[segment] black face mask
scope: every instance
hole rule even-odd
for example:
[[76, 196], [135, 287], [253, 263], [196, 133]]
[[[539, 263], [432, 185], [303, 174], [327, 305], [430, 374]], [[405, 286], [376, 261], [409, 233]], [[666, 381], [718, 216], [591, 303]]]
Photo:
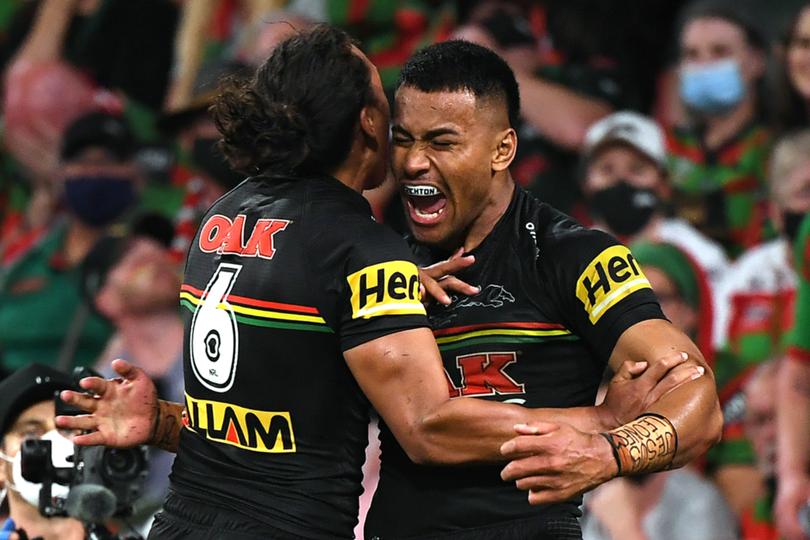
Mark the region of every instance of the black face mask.
[[218, 139], [214, 138], [199, 138], [194, 141], [192, 152], [192, 160], [206, 175], [223, 187], [228, 190], [234, 187], [242, 181], [244, 177], [240, 174], [232, 170], [224, 157], [216, 145]]
[[595, 192], [592, 197], [590, 203], [592, 208], [605, 222], [613, 233], [623, 236], [630, 236], [640, 231], [650, 220], [655, 211], [659, 208], [659, 200], [656, 194], [651, 190], [634, 187], [625, 180], [620, 180], [617, 184], [611, 187]]
[[792, 245], [796, 241], [802, 222], [807, 214], [802, 212], [783, 211], [783, 226], [784, 234]]

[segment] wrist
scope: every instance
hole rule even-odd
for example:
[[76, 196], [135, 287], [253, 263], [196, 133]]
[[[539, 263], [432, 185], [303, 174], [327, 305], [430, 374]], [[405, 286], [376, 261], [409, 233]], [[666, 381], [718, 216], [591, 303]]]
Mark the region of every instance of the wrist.
[[597, 449], [597, 454], [604, 465], [604, 482], [617, 477], [621, 475], [620, 462], [616, 451], [605, 433], [598, 433], [594, 438]]
[[671, 468], [675, 456], [677, 452], [678, 440], [677, 433], [672, 423], [664, 416], [653, 413], [646, 413], [636, 419], [608, 432], [600, 433], [612, 449], [614, 460], [618, 469], [617, 475], [623, 476], [660, 471]]
[[606, 432], [615, 429], [622, 425], [622, 423], [604, 402], [603, 403], [594, 407], [595, 422], [599, 428], [595, 431], [602, 432]]
[[163, 409], [161, 404], [161, 400], [156, 400], [154, 405], [153, 410], [154, 417], [152, 421], [152, 426], [149, 438], [147, 444], [151, 445], [155, 445], [158, 439], [161, 428], [162, 421]]

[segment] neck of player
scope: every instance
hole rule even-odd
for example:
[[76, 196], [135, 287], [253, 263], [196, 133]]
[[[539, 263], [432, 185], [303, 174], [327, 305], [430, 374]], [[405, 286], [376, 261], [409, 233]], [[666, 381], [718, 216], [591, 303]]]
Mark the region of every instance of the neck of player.
[[486, 203], [482, 210], [471, 223], [462, 244], [465, 252], [469, 252], [479, 246], [492, 231], [500, 219], [506, 212], [511, 202], [516, 186], [508, 170], [493, 176], [493, 185]]

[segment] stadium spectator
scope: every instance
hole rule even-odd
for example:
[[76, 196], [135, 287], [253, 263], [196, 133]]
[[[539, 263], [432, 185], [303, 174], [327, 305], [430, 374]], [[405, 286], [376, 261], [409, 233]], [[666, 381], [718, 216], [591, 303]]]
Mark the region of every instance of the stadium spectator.
[[269, 14], [283, 6], [284, 0], [198, 0], [190, 2], [182, 2], [181, 20], [177, 30], [175, 47], [176, 51], [174, 65], [171, 70], [173, 75], [165, 106], [168, 111], [186, 108], [194, 101], [194, 89], [200, 70], [206, 63], [229, 57], [230, 53], [229, 48], [233, 46], [242, 32], [248, 29], [258, 21], [264, 21]]
[[798, 279], [793, 328], [786, 339], [787, 349], [785, 358], [780, 370], [777, 390], [778, 444], [778, 478], [776, 506], [777, 525], [780, 534], [787, 540], [801, 540], [810, 536], [810, 446], [810, 213], [806, 212], [802, 217], [796, 238], [792, 243], [792, 253]]
[[780, 364], [776, 361], [772, 360], [758, 365], [745, 384], [743, 393], [744, 399], [744, 423], [746, 436], [751, 441], [756, 457], [757, 466], [765, 482], [765, 491], [750, 507], [744, 509], [741, 518], [741, 536], [746, 540], [775, 540], [779, 538], [774, 522], [773, 507], [777, 482], [776, 471], [777, 426], [776, 415], [777, 375]]
[[765, 168], [769, 147], [770, 135], [759, 119], [759, 86], [765, 71], [765, 44], [755, 28], [730, 5], [700, 2], [688, 8], [680, 34], [680, 98], [689, 112], [689, 123], [673, 128], [668, 134], [668, 145], [676, 211], [705, 234], [719, 242], [731, 258], [769, 237], [765, 183]]
[[642, 240], [630, 244], [631, 250], [649, 281], [660, 303], [662, 310], [669, 320], [697, 344], [709, 364], [713, 365], [714, 355], [712, 342], [713, 306], [708, 278], [702, 268], [683, 250], [674, 244], [666, 242], [653, 242]]
[[765, 486], [756, 468], [753, 450], [744, 435], [742, 411], [742, 389], [747, 378], [759, 364], [782, 353], [787, 334], [793, 323], [797, 278], [790, 246], [796, 237], [802, 216], [810, 210], [810, 130], [787, 135], [776, 142], [770, 160], [768, 175], [771, 219], [781, 236], [748, 251], [732, 264], [716, 296], [718, 300], [716, 315], [720, 335], [717, 340], [719, 350], [715, 364], [718, 387], [725, 418], [723, 440], [708, 454], [708, 468], [738, 514], [763, 496]]
[[[69, 376], [48, 366], [34, 363], [17, 370], [0, 384], [0, 493], [5, 492], [9, 509], [9, 517], [0, 527], [0, 540], [21, 540], [27, 538], [40, 538], [44, 540], [84, 540], [85, 531], [81, 521], [66, 517], [48, 517], [41, 515], [38, 508], [41, 483], [31, 482], [22, 477], [21, 456], [21, 446], [24, 440], [31, 438], [51, 441], [53, 463], [60, 467], [68, 467], [73, 457], [73, 445], [65, 432], [56, 428], [54, 421], [55, 413], [54, 394], [58, 391], [74, 387]], [[51, 495], [66, 497], [68, 487], [53, 483]]]
[[[97, 371], [106, 376], [115, 376], [110, 365], [115, 358], [122, 358], [143, 369], [154, 381], [159, 395], [164, 399], [183, 400], [183, 381], [182, 360], [183, 334], [182, 321], [177, 310], [177, 297], [180, 286], [179, 268], [170, 258], [168, 247], [173, 231], [172, 223], [158, 215], [146, 215], [138, 218], [127, 236], [108, 236], [97, 243], [85, 262], [82, 282], [86, 293], [98, 311], [113, 323], [115, 331], [95, 364]], [[148, 472], [143, 493], [135, 503], [131, 522], [143, 524], [140, 528], [146, 528], [155, 512], [159, 510], [167, 493], [173, 454], [151, 447], [148, 456]]]
[[3, 267], [0, 276], [0, 347], [3, 367], [14, 369], [35, 361], [69, 368], [74, 365], [87, 365], [95, 359], [106, 342], [111, 330], [107, 322], [92, 312], [80, 296], [79, 280], [81, 262], [107, 228], [126, 219], [127, 213], [136, 203], [140, 181], [139, 172], [133, 161], [133, 140], [127, 124], [122, 118], [104, 113], [92, 113], [76, 120], [66, 131], [62, 143], [60, 175], [58, 184], [65, 209], [63, 215], [50, 227], [39, 242], [10, 264]]
[[722, 495], [712, 483], [702, 477], [690, 468], [675, 470], [636, 477], [614, 479], [585, 496], [585, 512], [583, 518], [583, 540], [734, 540], [738, 538], [736, 521]]
[[805, 3], [795, 12], [782, 37], [780, 47], [777, 48], [779, 55], [776, 95], [774, 106], [775, 118], [775, 127], [782, 132], [807, 127], [810, 123], [810, 3]]
[[637, 113], [624, 111], [612, 114], [591, 126], [587, 133], [582, 156], [583, 170], [582, 188], [595, 226], [617, 236], [628, 244], [641, 240], [669, 242], [676, 245], [697, 261], [707, 274], [713, 287], [720, 283], [728, 267], [728, 261], [721, 247], [707, 238], [683, 219], [667, 217], [666, 207], [671, 195], [663, 133], [654, 121]]
[[136, 3], [125, 0], [37, 0], [24, 2], [16, 10], [8, 24], [6, 36], [0, 43], [0, 70], [22, 48], [28, 57], [34, 52], [38, 61], [63, 60], [79, 70], [99, 85], [124, 94], [130, 100], [152, 111], [160, 110], [167, 88], [179, 9], [176, 2], [161, 0], [140, 0]]

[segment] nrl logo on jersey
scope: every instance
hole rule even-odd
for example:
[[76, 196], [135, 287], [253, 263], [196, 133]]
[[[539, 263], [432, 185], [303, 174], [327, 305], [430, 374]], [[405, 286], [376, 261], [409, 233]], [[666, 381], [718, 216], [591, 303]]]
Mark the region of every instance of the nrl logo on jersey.
[[592, 260], [579, 277], [576, 287], [576, 296], [582, 303], [592, 324], [596, 324], [599, 320], [609, 309], [634, 292], [643, 289], [651, 287], [647, 279], [642, 272], [637, 262], [627, 247], [620, 245], [615, 245], [604, 250]]
[[245, 224], [247, 216], [241, 213], [233, 219], [220, 214], [215, 214], [208, 219], [201, 228], [198, 244], [200, 250], [206, 253], [231, 254], [243, 257], [257, 257], [267, 259], [272, 259], [276, 251], [274, 244], [274, 235], [286, 229], [290, 222], [289, 220], [260, 218], [256, 222], [249, 236], [245, 242]]

